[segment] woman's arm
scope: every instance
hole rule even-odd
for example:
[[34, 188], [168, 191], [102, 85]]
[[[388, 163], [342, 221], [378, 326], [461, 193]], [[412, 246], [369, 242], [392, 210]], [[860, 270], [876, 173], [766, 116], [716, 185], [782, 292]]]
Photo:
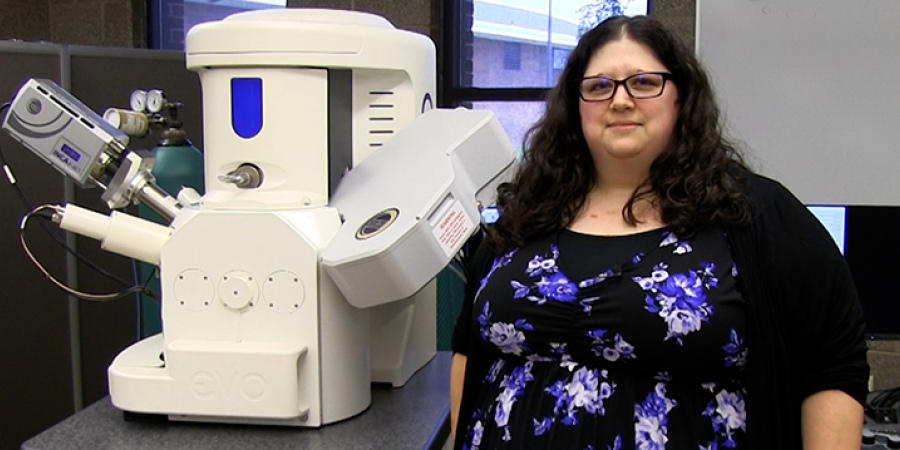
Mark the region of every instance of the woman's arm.
[[461, 401], [464, 383], [465, 371], [467, 360], [467, 356], [460, 353], [454, 353], [452, 361], [450, 383], [450, 419], [451, 427], [450, 434], [451, 438], [455, 438], [458, 419], [459, 409]]
[[800, 422], [803, 448], [807, 450], [859, 449], [860, 445], [869, 371], [864, 330], [864, 319], [850, 271], [835, 243], [824, 227], [801, 202], [782, 186], [775, 184], [766, 197], [765, 207], [767, 228], [763, 231], [772, 238], [772, 245], [768, 249], [774, 260], [772, 281], [785, 308], [784, 324], [790, 336], [790, 359], [793, 395], [802, 400]]
[[811, 395], [803, 401], [801, 412], [801, 422], [803, 445], [804, 450], [859, 450], [861, 446], [861, 439], [864, 417], [864, 411], [859, 402], [844, 392], [837, 390], [824, 390]]
[[[474, 332], [476, 337], [478, 332], [472, 329], [473, 316], [472, 305], [474, 303], [475, 295], [483, 277], [489, 272], [493, 258], [493, 253], [486, 244], [480, 244], [474, 254], [466, 271], [465, 293], [460, 315], [454, 330], [451, 347], [454, 353], [451, 367], [450, 382], [450, 405], [451, 437], [455, 439], [457, 426], [461, 410], [465, 383], [465, 376], [468, 363], [468, 356], [473, 356], [472, 365], [469, 370], [481, 368], [477, 354], [470, 344]], [[467, 416], [472, 414], [472, 411], [463, 411]], [[475, 375], [473, 381], [479, 378]]]

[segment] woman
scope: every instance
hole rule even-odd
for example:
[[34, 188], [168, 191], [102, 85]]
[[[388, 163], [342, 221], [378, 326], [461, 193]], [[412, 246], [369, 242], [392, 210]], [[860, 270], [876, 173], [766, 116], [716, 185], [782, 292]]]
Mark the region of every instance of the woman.
[[457, 449], [539, 448], [544, 449], [859, 449], [868, 371], [861, 310], [844, 260], [826, 231], [797, 199], [778, 183], [749, 172], [736, 150], [723, 138], [710, 82], [692, 52], [652, 18], [620, 16], [607, 20], [581, 38], [548, 101], [546, 114], [530, 133], [527, 153], [514, 181], [498, 195], [502, 215], [473, 259], [466, 301], [455, 332], [451, 390], [451, 420]]

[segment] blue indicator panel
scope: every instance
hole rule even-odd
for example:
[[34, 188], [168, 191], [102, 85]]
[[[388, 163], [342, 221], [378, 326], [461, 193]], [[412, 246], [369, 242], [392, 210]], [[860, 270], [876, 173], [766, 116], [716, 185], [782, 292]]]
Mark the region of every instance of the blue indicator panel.
[[491, 206], [483, 209], [481, 213], [482, 219], [487, 226], [494, 223], [499, 219], [500, 213], [498, 207]]
[[231, 83], [231, 100], [232, 126], [236, 134], [242, 138], [249, 139], [257, 135], [261, 130], [263, 122], [262, 82], [261, 78], [232, 78]]
[[81, 154], [72, 148], [67, 144], [62, 144], [61, 150], [64, 154], [70, 157], [73, 161], [78, 162], [81, 158]]
[[85, 159], [83, 154], [65, 142], [57, 143], [58, 147], [53, 149], [49, 156], [52, 157], [50, 161], [57, 169], [82, 181], [82, 174], [87, 170], [87, 165], [90, 161], [90, 158]]

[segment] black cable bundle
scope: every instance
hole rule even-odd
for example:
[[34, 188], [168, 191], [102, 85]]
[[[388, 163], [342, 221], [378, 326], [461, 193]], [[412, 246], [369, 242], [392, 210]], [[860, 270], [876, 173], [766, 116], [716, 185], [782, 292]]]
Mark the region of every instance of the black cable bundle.
[[[32, 204], [16, 181], [5, 157], [0, 150], [0, 167], [5, 173], [10, 183], [14, 188], [23, 204], [29, 212], [24, 218], [20, 239], [26, 252], [41, 271], [55, 284], [70, 294], [85, 300], [110, 300], [134, 293], [142, 294], [158, 301], [158, 296], [148, 288], [150, 277], [142, 284], [129, 282], [100, 267], [91, 260], [70, 247], [59, 235], [53, 232], [47, 223], [52, 216], [52, 212], [41, 207], [34, 208]], [[24, 224], [30, 216], [42, 219], [40, 224], [44, 231], [54, 239], [64, 250], [89, 267], [104, 276], [128, 288], [117, 293], [109, 294], [104, 294], [97, 296], [72, 290], [58, 281], [43, 268], [31, 254], [25, 240]], [[5, 103], [0, 106], [0, 115], [6, 110], [11, 107], [11, 103]]]
[[880, 424], [900, 424], [900, 412], [898, 412], [898, 404], [900, 404], [900, 387], [892, 389], [874, 392], [869, 395], [865, 409], [865, 413], [867, 417]]

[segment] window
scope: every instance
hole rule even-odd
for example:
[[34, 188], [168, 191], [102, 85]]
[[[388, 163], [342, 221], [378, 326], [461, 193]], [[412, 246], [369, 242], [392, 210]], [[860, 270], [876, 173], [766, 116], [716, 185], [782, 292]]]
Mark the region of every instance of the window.
[[439, 52], [441, 77], [438, 96], [441, 107], [463, 106], [490, 109], [495, 112], [516, 146], [521, 146], [523, 133], [542, 115], [544, 98], [550, 86], [555, 84], [580, 36], [606, 18], [618, 14], [639, 15], [648, 13], [648, 0], [443, 0], [444, 34]]
[[571, 53], [571, 49], [555, 48], [553, 50], [553, 70], [563, 70], [567, 62], [569, 54]]
[[499, 102], [471, 102], [472, 109], [487, 109], [494, 113], [509, 137], [518, 154], [522, 152], [524, 138], [529, 128], [539, 120], [544, 111], [544, 103], [539, 101], [503, 101]]
[[149, 4], [149, 44], [151, 48], [175, 50], [183, 50], [185, 37], [190, 28], [197, 24], [209, 21], [220, 20], [232, 14], [244, 11], [285, 7], [288, 0], [151, 0]]
[[503, 42], [503, 68], [506, 70], [520, 70], [521, 66], [521, 43]]

